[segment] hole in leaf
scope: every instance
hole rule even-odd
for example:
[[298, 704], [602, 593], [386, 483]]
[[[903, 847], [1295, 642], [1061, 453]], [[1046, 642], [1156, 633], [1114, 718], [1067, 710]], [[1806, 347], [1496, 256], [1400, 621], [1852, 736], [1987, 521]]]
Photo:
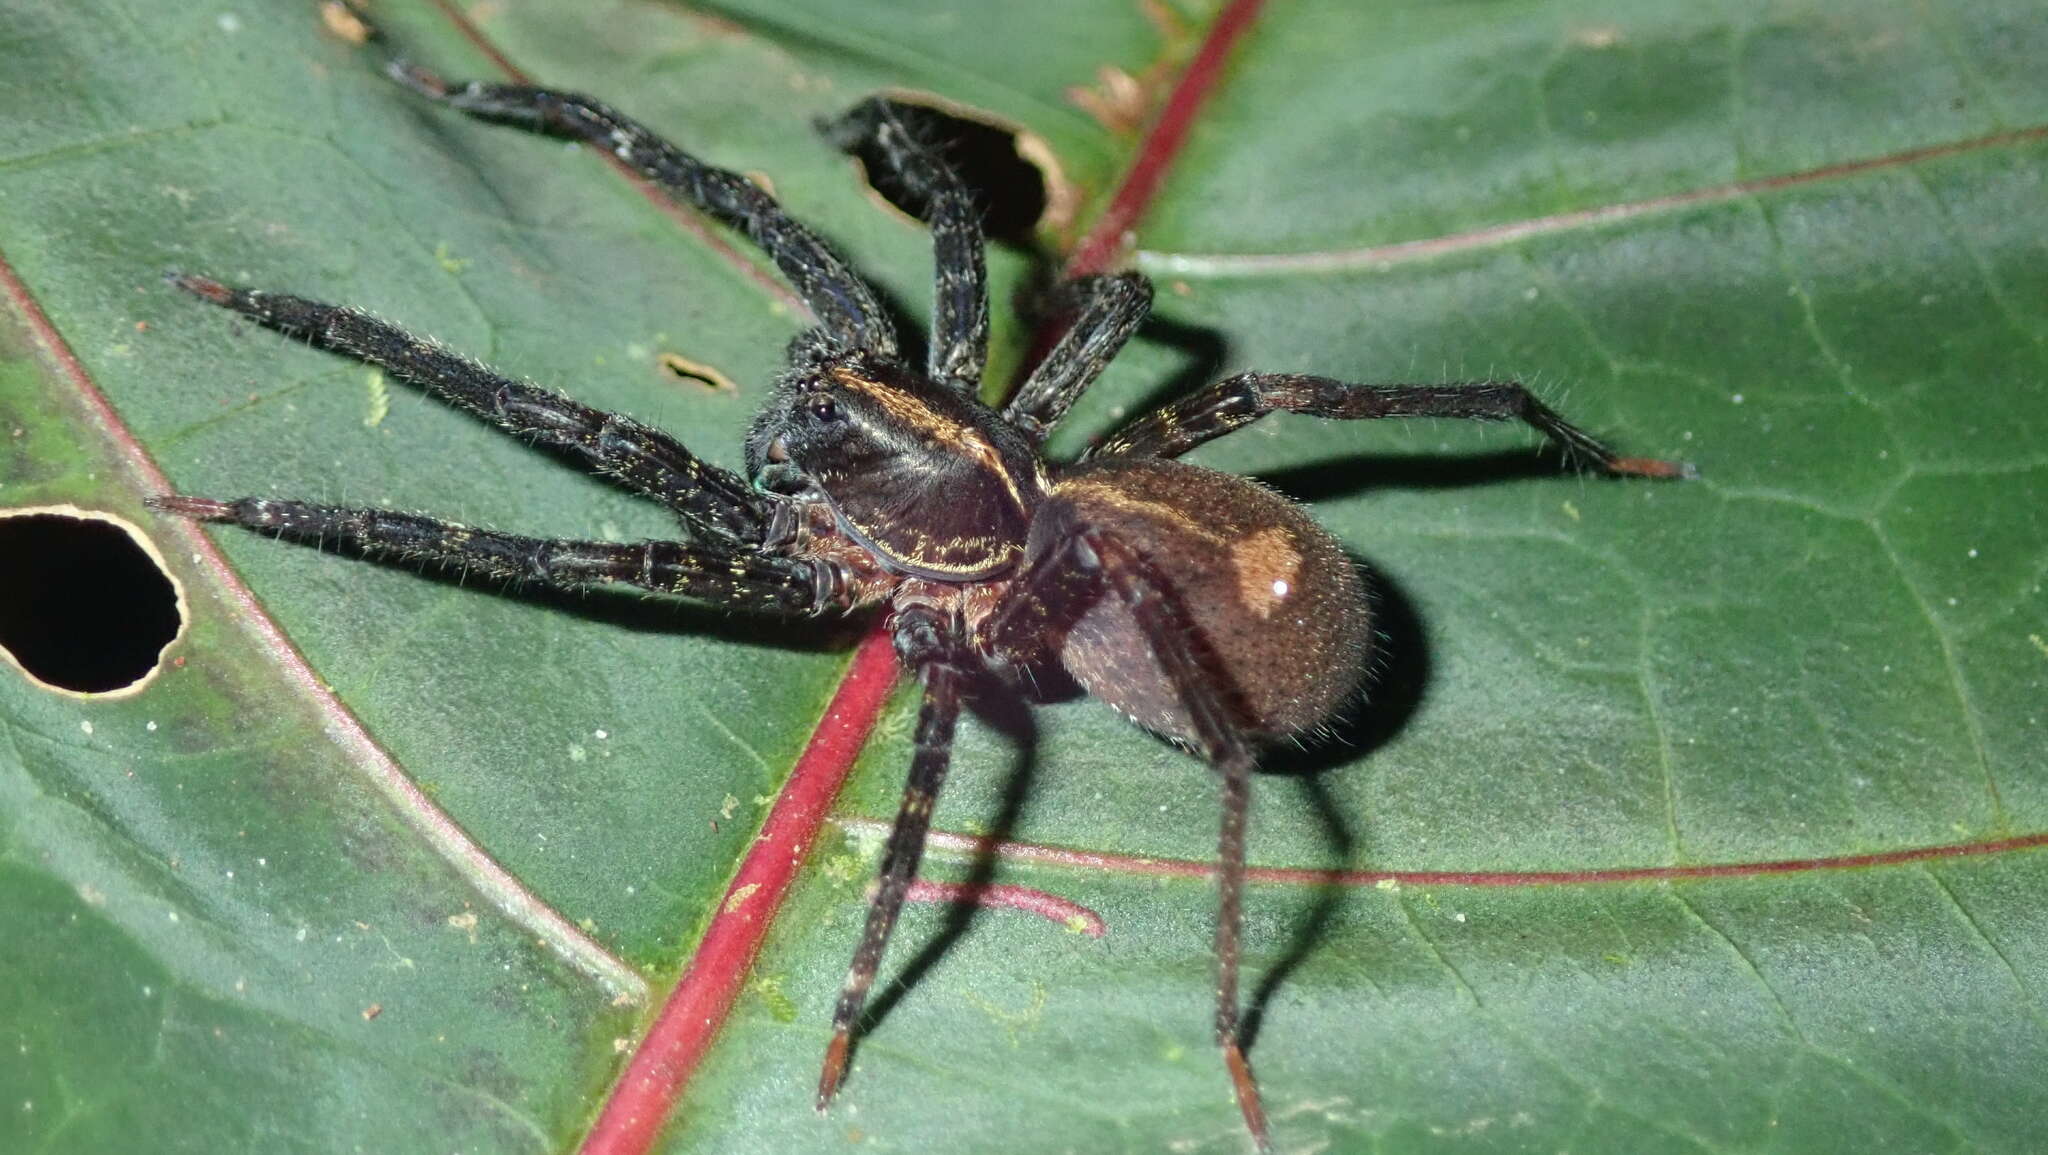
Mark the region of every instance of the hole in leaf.
[[[982, 226], [989, 239], [1025, 248], [1032, 247], [1039, 229], [1058, 231], [1071, 216], [1073, 193], [1042, 138], [986, 113], [923, 93], [896, 91], [884, 95], [912, 135], [937, 149], [971, 192], [982, 215]], [[926, 203], [883, 166], [879, 150], [870, 144], [852, 149], [871, 188], [893, 207], [923, 220]]]
[[0, 650], [36, 683], [61, 691], [97, 695], [137, 690], [156, 669], [165, 649], [179, 636], [184, 620], [182, 595], [158, 554], [136, 527], [118, 518], [65, 506], [0, 511]]

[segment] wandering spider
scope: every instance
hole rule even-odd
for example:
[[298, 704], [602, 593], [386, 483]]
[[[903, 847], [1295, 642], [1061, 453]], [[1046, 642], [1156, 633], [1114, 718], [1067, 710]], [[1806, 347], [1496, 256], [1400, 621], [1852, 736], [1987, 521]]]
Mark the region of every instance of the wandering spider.
[[1523, 421], [1606, 474], [1667, 478], [1689, 473], [1681, 464], [1619, 455], [1511, 382], [1369, 386], [1298, 374], [1242, 373], [1128, 422], [1073, 463], [1047, 461], [1042, 442], [1148, 315], [1152, 288], [1135, 272], [1080, 278], [1062, 287], [1065, 327], [1004, 408], [977, 400], [989, 331], [982, 235], [973, 199], [961, 181], [883, 100], [868, 100], [824, 128], [837, 147], [867, 150], [922, 202], [935, 247], [936, 284], [929, 357], [921, 370], [899, 356], [896, 330], [872, 289], [827, 245], [745, 177], [701, 163], [605, 105], [577, 95], [518, 85], [454, 84], [397, 63], [391, 74], [417, 92], [470, 115], [599, 145], [675, 197], [743, 232], [775, 262], [818, 322], [791, 342], [786, 369], [752, 424], [742, 474], [703, 461], [666, 433], [491, 370], [355, 310], [174, 273], [175, 285], [291, 337], [374, 365], [531, 442], [583, 460], [592, 470], [668, 507], [682, 523], [683, 539], [629, 543], [528, 538], [390, 510], [341, 508], [272, 498], [157, 497], [157, 507], [178, 514], [556, 589], [617, 583], [741, 610], [795, 616], [881, 607], [900, 662], [923, 683], [914, 759], [838, 1006], [816, 1096], [822, 1111], [845, 1075], [854, 1030], [920, 858], [965, 696], [986, 674], [1011, 681], [1033, 666], [1055, 666], [1138, 725], [1207, 760], [1222, 783], [1215, 1031], [1248, 1130], [1263, 1149], [1269, 1138], [1257, 1089], [1239, 1043], [1238, 961], [1249, 779], [1259, 744], [1318, 727], [1357, 690], [1372, 635], [1362, 584], [1340, 544], [1294, 503], [1251, 481], [1177, 462], [1182, 453], [1277, 410], [1341, 419], [1444, 417]]

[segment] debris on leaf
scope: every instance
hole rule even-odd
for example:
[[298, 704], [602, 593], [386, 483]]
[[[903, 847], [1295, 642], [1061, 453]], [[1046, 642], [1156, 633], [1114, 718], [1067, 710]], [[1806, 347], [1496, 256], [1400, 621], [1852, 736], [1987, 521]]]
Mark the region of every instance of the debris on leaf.
[[345, 0], [325, 0], [320, 6], [320, 16], [323, 25], [330, 34], [352, 45], [360, 47], [379, 37], [378, 31], [353, 5]]
[[708, 392], [719, 394], [737, 394], [739, 386], [728, 376], [713, 366], [692, 360], [672, 351], [663, 351], [656, 356], [657, 364], [669, 374], [676, 378], [699, 386]]

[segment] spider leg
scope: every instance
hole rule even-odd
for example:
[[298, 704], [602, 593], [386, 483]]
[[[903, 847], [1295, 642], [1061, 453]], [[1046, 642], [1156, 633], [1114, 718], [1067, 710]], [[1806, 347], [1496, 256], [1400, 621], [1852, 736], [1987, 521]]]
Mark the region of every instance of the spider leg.
[[1239, 1038], [1239, 971], [1246, 832], [1254, 754], [1238, 718], [1245, 712], [1231, 679], [1203, 654], [1202, 635], [1171, 588], [1142, 557], [1112, 537], [1082, 527], [1076, 534], [1082, 546], [1097, 559], [1103, 582], [1127, 606], [1180, 697], [1190, 719], [1197, 750], [1219, 774], [1222, 786], [1222, 818], [1219, 835], [1218, 908], [1214, 947], [1216, 962], [1215, 1032], [1245, 1124], [1261, 1152], [1271, 1151], [1270, 1136], [1258, 1088]]
[[230, 287], [203, 277], [173, 274], [171, 282], [207, 301], [235, 311], [268, 328], [379, 367], [449, 403], [532, 442], [586, 459], [596, 470], [669, 507], [692, 528], [708, 536], [734, 542], [757, 542], [762, 538], [767, 514], [765, 503], [739, 475], [699, 459], [668, 434], [625, 417], [584, 406], [556, 392], [499, 376], [480, 364], [358, 311], [283, 294]]
[[297, 501], [252, 497], [231, 501], [167, 494], [149, 500], [157, 509], [200, 520], [232, 523], [298, 540], [349, 545], [372, 557], [430, 563], [510, 582], [532, 582], [562, 590], [617, 583], [733, 608], [794, 615], [824, 608], [832, 599], [832, 578], [819, 566], [746, 548], [665, 541], [629, 543], [532, 538], [467, 527], [430, 517], [387, 510], [332, 507]]
[[1020, 665], [1057, 655], [1067, 634], [1099, 598], [1104, 588], [1100, 562], [1080, 536], [1067, 532], [1030, 562], [1017, 577], [1011, 591], [979, 626], [975, 639], [978, 650], [991, 662], [998, 665]]
[[1154, 294], [1149, 280], [1134, 272], [1083, 278], [1062, 285], [1056, 303], [1075, 315], [1005, 408], [1002, 415], [1041, 442], [1055, 427], [1082, 392], [1093, 383], [1148, 316]]
[[1215, 383], [1132, 421], [1091, 452], [1090, 457], [1175, 457], [1277, 410], [1338, 419], [1434, 417], [1524, 421], [1569, 455], [1611, 475], [1685, 479], [1696, 475], [1692, 467], [1683, 463], [1623, 455], [1549, 408], [1519, 383], [1494, 381], [1429, 385], [1364, 385], [1299, 374], [1246, 373]]
[[583, 95], [524, 85], [449, 82], [400, 60], [388, 66], [390, 76], [417, 92], [477, 118], [577, 140], [606, 149], [632, 169], [682, 201], [745, 233], [778, 267], [838, 347], [886, 354], [896, 352], [896, 334], [873, 290], [813, 231], [791, 218], [773, 197], [742, 175], [705, 164], [614, 109]]
[[934, 148], [909, 129], [886, 98], [876, 97], [861, 102], [836, 120], [818, 123], [827, 140], [842, 151], [855, 152], [871, 141], [894, 174], [925, 207], [921, 214], [931, 228], [935, 270], [933, 330], [928, 362], [930, 376], [971, 392], [978, 386], [986, 361], [989, 330], [989, 310], [983, 236], [978, 210], [967, 188]]
[[927, 610], [906, 609], [893, 627], [899, 657], [922, 677], [923, 698], [915, 735], [915, 748], [910, 773], [870, 896], [865, 928], [834, 1011], [832, 1036], [822, 1066], [816, 1101], [818, 1111], [825, 1111], [846, 1073], [853, 1035], [924, 848], [933, 806], [949, 767], [955, 728], [961, 708], [966, 655], [950, 627]]

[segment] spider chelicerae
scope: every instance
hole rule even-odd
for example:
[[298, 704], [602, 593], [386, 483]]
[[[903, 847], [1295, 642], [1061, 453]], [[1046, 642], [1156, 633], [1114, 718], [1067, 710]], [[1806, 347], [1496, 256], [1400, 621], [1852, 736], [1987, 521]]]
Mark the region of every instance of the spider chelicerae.
[[876, 158], [921, 205], [935, 246], [935, 295], [927, 364], [908, 364], [879, 298], [834, 250], [746, 177], [702, 163], [606, 105], [579, 95], [522, 85], [450, 83], [401, 62], [389, 72], [419, 94], [473, 116], [600, 146], [679, 200], [741, 231], [773, 260], [814, 316], [747, 435], [743, 474], [704, 461], [662, 431], [494, 371], [354, 309], [173, 273], [173, 284], [274, 330], [379, 367], [508, 432], [571, 457], [674, 512], [683, 538], [635, 543], [524, 537], [391, 510], [334, 507], [287, 499], [160, 496], [153, 504], [169, 512], [542, 587], [629, 586], [739, 610], [800, 617], [880, 606], [898, 658], [923, 686], [910, 772], [834, 1020], [816, 1097], [822, 1111], [839, 1088], [866, 998], [920, 858], [964, 701], [973, 687], [1053, 666], [1142, 727], [1205, 759], [1221, 781], [1215, 1033], [1249, 1132], [1264, 1149], [1269, 1131], [1239, 1039], [1238, 966], [1249, 779], [1260, 744], [1319, 727], [1356, 692], [1372, 633], [1361, 580], [1338, 542], [1294, 503], [1255, 482], [1176, 461], [1189, 450], [1278, 410], [1338, 419], [1438, 417], [1525, 421], [1569, 454], [1610, 475], [1687, 477], [1683, 464], [1619, 455], [1510, 381], [1370, 386], [1293, 373], [1240, 373], [1136, 418], [1072, 462], [1047, 461], [1042, 442], [1147, 317], [1153, 292], [1138, 273], [1080, 277], [1059, 287], [1063, 327], [1010, 400], [999, 410], [977, 400], [990, 328], [982, 236], [974, 200], [960, 179], [885, 99], [868, 99], [822, 129], [835, 146]]

